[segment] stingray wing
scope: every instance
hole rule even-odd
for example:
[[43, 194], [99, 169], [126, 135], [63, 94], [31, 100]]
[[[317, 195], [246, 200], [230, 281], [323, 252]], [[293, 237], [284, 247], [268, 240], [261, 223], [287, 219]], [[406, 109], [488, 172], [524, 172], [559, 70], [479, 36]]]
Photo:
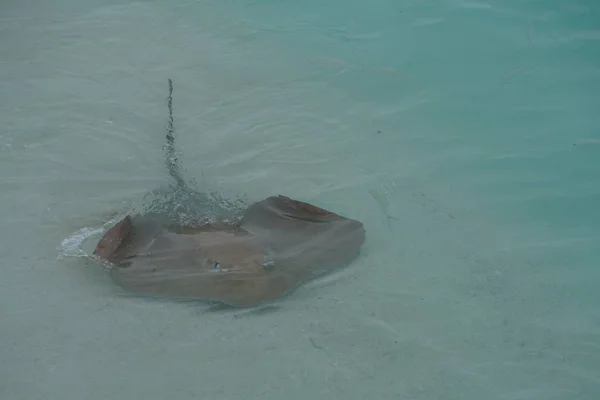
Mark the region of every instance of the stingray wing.
[[131, 236], [133, 226], [131, 217], [128, 215], [112, 227], [105, 233], [98, 243], [93, 253], [95, 255], [99, 257], [110, 261], [115, 258], [120, 248], [127, 243]]
[[348, 264], [358, 256], [365, 239], [365, 230], [363, 224], [358, 221], [342, 216], [321, 208], [283, 196], [273, 196], [249, 206], [241, 227], [256, 236], [273, 253], [276, 269], [294, 277], [297, 285], [316, 276]]

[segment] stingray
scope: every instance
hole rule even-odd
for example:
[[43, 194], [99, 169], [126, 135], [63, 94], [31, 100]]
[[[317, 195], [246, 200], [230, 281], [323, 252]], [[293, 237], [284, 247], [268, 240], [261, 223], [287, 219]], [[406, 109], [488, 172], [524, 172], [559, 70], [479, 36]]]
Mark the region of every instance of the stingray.
[[[241, 217], [234, 220], [218, 219], [210, 222], [190, 220], [182, 221], [160, 212], [150, 212], [139, 215], [127, 215], [104, 233], [93, 253], [98, 258], [111, 264], [109, 274], [116, 284], [134, 293], [150, 295], [203, 300], [238, 307], [251, 307], [274, 301], [289, 294], [305, 282], [349, 264], [358, 257], [365, 240], [365, 230], [362, 223], [311, 204], [282, 195], [273, 195], [250, 205], [241, 212]], [[166, 165], [178, 188], [187, 190], [178, 162], [174, 155], [174, 145], [172, 107], [172, 83], [169, 79], [169, 120], [166, 144]]]

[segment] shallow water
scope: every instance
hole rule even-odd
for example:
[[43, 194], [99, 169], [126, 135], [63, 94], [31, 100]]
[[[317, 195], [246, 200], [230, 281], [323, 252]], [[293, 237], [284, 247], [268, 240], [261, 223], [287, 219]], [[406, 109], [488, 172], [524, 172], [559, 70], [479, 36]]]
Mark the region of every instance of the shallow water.
[[[0, 208], [3, 212], [0, 293], [0, 398], [5, 399], [154, 399], [175, 398], [262, 399], [353, 398], [436, 399], [596, 399], [600, 397], [600, 210], [600, 144], [598, 104], [600, 89], [600, 8], [594, 1], [371, 1], [322, 2], [220, 1], [135, 2], [63, 0], [56, 2], [4, 2], [0, 7]], [[188, 179], [230, 197], [243, 193], [251, 202], [278, 193], [311, 202], [364, 222], [368, 237], [360, 259], [344, 270], [311, 283], [276, 304], [257, 310], [223, 310], [206, 304], [129, 296], [114, 285], [100, 267], [85, 257], [108, 224], [144, 202], [146, 194], [169, 183], [162, 152], [166, 119], [167, 78], [173, 78], [177, 145]]]

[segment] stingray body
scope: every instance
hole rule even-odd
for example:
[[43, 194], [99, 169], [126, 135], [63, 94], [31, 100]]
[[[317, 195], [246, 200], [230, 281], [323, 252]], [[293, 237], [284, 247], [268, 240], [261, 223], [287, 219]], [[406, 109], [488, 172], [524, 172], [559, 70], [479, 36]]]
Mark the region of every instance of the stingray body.
[[249, 307], [272, 301], [289, 293], [303, 282], [347, 264], [357, 257], [365, 239], [365, 231], [361, 223], [284, 196], [273, 196], [252, 205], [246, 210], [241, 221], [235, 225], [207, 225], [196, 227], [172, 224], [157, 215], [126, 217], [106, 232], [97, 245], [94, 254], [114, 264], [109, 272], [116, 283], [133, 292], [173, 297], [202, 299], [240, 307]]
[[[114, 282], [131, 291], [143, 294], [206, 300], [241, 307], [249, 307], [275, 300], [289, 293], [305, 281], [348, 264], [358, 256], [365, 239], [365, 230], [362, 223], [312, 205], [280, 195], [266, 198], [247, 207], [236, 223], [220, 223], [195, 226], [183, 224], [164, 214], [152, 213], [125, 217], [106, 232], [97, 244], [94, 255], [113, 264], [110, 274]], [[174, 145], [172, 107], [172, 83], [169, 79], [169, 124], [165, 149], [167, 168], [179, 187], [187, 190], [174, 154]]]

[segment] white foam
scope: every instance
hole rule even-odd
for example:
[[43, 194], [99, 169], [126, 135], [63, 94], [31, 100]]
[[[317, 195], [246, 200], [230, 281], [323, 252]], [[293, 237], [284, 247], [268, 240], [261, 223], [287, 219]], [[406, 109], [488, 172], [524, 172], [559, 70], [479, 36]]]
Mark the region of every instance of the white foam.
[[89, 255], [84, 251], [82, 247], [84, 243], [87, 239], [103, 232], [103, 228], [95, 228], [85, 227], [75, 232], [70, 236], [64, 239], [61, 243], [59, 248], [59, 252], [58, 259], [63, 259], [66, 257], [85, 257]]

